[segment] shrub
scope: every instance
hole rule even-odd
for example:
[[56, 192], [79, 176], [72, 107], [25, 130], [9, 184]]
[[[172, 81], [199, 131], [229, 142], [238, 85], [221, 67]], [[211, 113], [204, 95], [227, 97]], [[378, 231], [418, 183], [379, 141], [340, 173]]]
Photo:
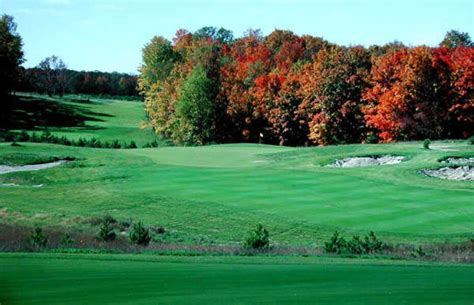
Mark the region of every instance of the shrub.
[[17, 137], [17, 141], [21, 142], [25, 142], [30, 140], [30, 137], [28, 133], [24, 130], [22, 130], [20, 134]]
[[370, 231], [369, 235], [365, 236], [363, 244], [362, 244], [366, 254], [374, 253], [378, 253], [382, 251], [383, 245], [382, 241], [378, 239], [373, 231]]
[[129, 147], [127, 147], [133, 149], [137, 148], [137, 146], [135, 142], [136, 141], [131, 141]]
[[426, 255], [426, 254], [421, 246], [418, 246], [415, 250], [413, 256], [416, 257], [422, 257]]
[[83, 138], [81, 137], [80, 137], [77, 142], [76, 145], [80, 147], [85, 147], [86, 144]]
[[344, 238], [342, 237], [338, 231], [335, 231], [329, 242], [325, 242], [324, 247], [324, 248], [327, 253], [331, 253], [340, 254], [344, 252], [347, 246], [347, 244]]
[[379, 137], [375, 134], [370, 134], [368, 135], [367, 135], [366, 139], [366, 143], [369, 144], [377, 144], [379, 141]]
[[40, 142], [41, 140], [39, 136], [34, 132], [33, 132], [30, 137], [30, 141], [33, 142]]
[[129, 236], [131, 243], [139, 245], [146, 246], [150, 243], [151, 239], [148, 228], [145, 228], [142, 223], [143, 222], [139, 222], [135, 224], [134, 224], [133, 228], [129, 235]]
[[73, 245], [74, 241], [69, 234], [66, 233], [61, 239], [60, 241], [60, 245], [63, 247], [69, 247]]
[[30, 242], [34, 247], [39, 248], [46, 246], [47, 240], [48, 240], [44, 233], [43, 232], [41, 227], [37, 226], [34, 229], [30, 238]]
[[356, 235], [354, 235], [352, 239], [347, 243], [347, 250], [352, 254], [358, 255], [363, 254], [365, 249], [364, 248], [363, 243], [360, 237]]
[[428, 139], [425, 139], [423, 143], [423, 148], [425, 149], [429, 149], [429, 147], [431, 143], [432, 142]]
[[474, 145], [474, 135], [470, 137], [469, 137], [467, 141], [469, 145]]
[[121, 148], [121, 145], [118, 140], [114, 140], [111, 144], [111, 148], [117, 149]]
[[106, 241], [106, 242], [115, 240], [116, 236], [116, 234], [114, 231], [113, 225], [111, 224], [115, 223], [115, 221], [111, 216], [105, 216], [101, 225], [98, 237], [101, 240]]
[[41, 142], [45, 142], [46, 143], [50, 142], [51, 134], [49, 131], [44, 131], [41, 135], [40, 137], [41, 141]]
[[164, 234], [165, 232], [165, 228], [161, 226], [160, 227], [154, 228], [154, 232], [157, 234]]
[[248, 236], [244, 243], [244, 247], [248, 249], [265, 249], [269, 248], [270, 244], [270, 236], [268, 231], [260, 224], [258, 224], [255, 230], [251, 231]]

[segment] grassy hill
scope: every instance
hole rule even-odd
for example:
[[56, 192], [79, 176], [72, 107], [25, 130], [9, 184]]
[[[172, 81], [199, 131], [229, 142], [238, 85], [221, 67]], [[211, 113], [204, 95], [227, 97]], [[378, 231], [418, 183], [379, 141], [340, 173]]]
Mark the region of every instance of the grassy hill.
[[[104, 149], [24, 142], [17, 146], [0, 142], [0, 165], [25, 165], [64, 159], [74, 160], [50, 169], [0, 174], [0, 247], [5, 240], [26, 239], [22, 225], [30, 230], [33, 225], [96, 236], [98, 218], [107, 214], [124, 222], [144, 221], [146, 225], [162, 226], [167, 230], [154, 244], [209, 247], [217, 245], [236, 247], [256, 224], [261, 223], [270, 231], [272, 244], [287, 249], [321, 246], [335, 230], [341, 230], [346, 237], [374, 230], [384, 241], [392, 243], [426, 244], [436, 242], [462, 242], [474, 237], [474, 185], [472, 181], [449, 181], [422, 176], [419, 169], [440, 167], [440, 159], [449, 156], [474, 156], [474, 147], [462, 141], [440, 141], [432, 143], [432, 149], [423, 149], [421, 141], [381, 145], [349, 145], [303, 148], [250, 144], [213, 145], [198, 147], [169, 147], [126, 149]], [[473, 266], [380, 259], [369, 255], [365, 258], [338, 258], [289, 254], [268, 256], [160, 256], [156, 254], [186, 255], [193, 252], [158, 252], [150, 249], [139, 255], [91, 254], [95, 250], [69, 249], [74, 252], [84, 251], [89, 254], [29, 253], [0, 253], [0, 304], [13, 304], [316, 304], [470, 304], [474, 298]], [[156, 139], [152, 131], [138, 127], [145, 118], [141, 103], [98, 99], [85, 102], [74, 97], [56, 98], [22, 95], [8, 125], [9, 130], [48, 131], [72, 139], [96, 137], [102, 141], [136, 141], [139, 146]], [[383, 155], [403, 155], [407, 160], [401, 164], [360, 168], [333, 168], [324, 166], [344, 157]]]
[[[0, 175], [0, 184], [15, 183], [18, 187], [2, 187], [0, 202], [4, 222], [27, 224], [66, 226], [88, 230], [87, 218], [110, 214], [119, 219], [141, 220], [148, 224], [161, 225], [175, 233], [173, 242], [186, 243], [240, 243], [247, 231], [258, 223], [264, 224], [270, 231], [274, 243], [286, 245], [320, 245], [336, 228], [347, 234], [364, 234], [373, 229], [387, 241], [419, 243], [438, 241], [458, 241], [470, 239], [474, 231], [474, 184], [469, 181], [449, 181], [426, 177], [418, 173], [420, 169], [439, 166], [439, 159], [446, 156], [474, 156], [474, 147], [459, 141], [449, 142], [435, 142], [432, 146], [450, 146], [448, 150], [423, 149], [421, 143], [415, 142], [380, 145], [348, 145], [306, 148], [296, 148], [251, 144], [216, 145], [199, 147], [169, 147], [121, 150], [74, 147], [46, 144], [24, 143], [19, 148], [0, 143], [0, 160], [21, 164], [30, 158], [73, 157], [77, 160], [48, 170]], [[101, 121], [84, 120], [84, 128], [64, 126], [53, 128], [53, 132], [76, 136], [92, 135], [105, 139], [135, 140], [142, 143], [151, 139], [150, 131], [139, 129], [139, 121], [144, 118], [140, 104], [133, 102], [95, 101], [91, 104], [79, 105], [68, 100], [46, 99], [42, 103], [54, 103], [59, 107], [79, 107]], [[361, 168], [329, 168], [324, 166], [335, 159], [353, 156], [380, 155], [404, 155], [408, 160], [402, 164]]]

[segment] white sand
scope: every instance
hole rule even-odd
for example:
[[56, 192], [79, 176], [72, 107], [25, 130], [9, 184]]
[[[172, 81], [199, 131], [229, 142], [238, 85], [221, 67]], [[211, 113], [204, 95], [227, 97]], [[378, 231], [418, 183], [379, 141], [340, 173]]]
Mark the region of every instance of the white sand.
[[331, 167], [342, 167], [346, 168], [355, 167], [361, 167], [374, 166], [385, 165], [398, 164], [405, 160], [405, 157], [399, 156], [390, 156], [386, 156], [374, 157], [354, 157], [337, 160], [332, 164], [326, 166]]
[[47, 163], [37, 164], [32, 165], [14, 166], [0, 165], [0, 175], [14, 172], [31, 171], [35, 171], [39, 170], [46, 169], [58, 166], [66, 162], [67, 161], [61, 160], [60, 161], [56, 161]]
[[469, 181], [474, 181], [474, 167], [470, 166], [460, 166], [458, 167], [445, 167], [433, 170], [422, 170], [421, 173], [427, 176], [434, 177], [442, 179], [454, 180]]

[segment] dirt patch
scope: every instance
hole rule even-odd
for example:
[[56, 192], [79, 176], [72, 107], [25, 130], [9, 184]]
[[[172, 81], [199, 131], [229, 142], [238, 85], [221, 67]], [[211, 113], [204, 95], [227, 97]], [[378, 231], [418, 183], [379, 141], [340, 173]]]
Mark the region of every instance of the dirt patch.
[[456, 166], [444, 167], [437, 169], [431, 169], [421, 170], [421, 173], [427, 176], [432, 177], [443, 179], [451, 180], [466, 181], [474, 181], [474, 166], [464, 165], [466, 166]]
[[35, 171], [39, 170], [46, 169], [58, 166], [66, 162], [68, 162], [64, 160], [58, 160], [60, 161], [56, 161], [47, 163], [28, 165], [16, 166], [0, 165], [0, 175], [15, 172], [31, 171]]
[[353, 157], [336, 160], [334, 163], [327, 165], [329, 167], [341, 167], [345, 168], [358, 167], [377, 166], [384, 165], [389, 165], [398, 164], [404, 161], [406, 157], [400, 156], [393, 156], [387, 155], [385, 156], [380, 156], [358, 157]]

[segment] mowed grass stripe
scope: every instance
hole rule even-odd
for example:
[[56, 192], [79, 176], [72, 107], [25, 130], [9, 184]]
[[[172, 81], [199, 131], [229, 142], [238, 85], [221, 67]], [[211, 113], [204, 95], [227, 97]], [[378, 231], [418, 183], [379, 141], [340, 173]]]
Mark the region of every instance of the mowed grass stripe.
[[105, 255], [89, 259], [85, 256], [74, 257], [57, 255], [39, 256], [30, 253], [28, 255], [0, 257], [0, 300], [9, 304], [148, 304], [296, 304], [408, 304], [469, 304], [474, 297], [473, 266], [454, 266], [392, 265], [362, 264], [332, 261], [318, 260], [285, 259], [285, 262], [262, 258], [201, 258], [178, 259], [167, 257], [153, 258], [149, 257], [142, 260], [116, 258]]

